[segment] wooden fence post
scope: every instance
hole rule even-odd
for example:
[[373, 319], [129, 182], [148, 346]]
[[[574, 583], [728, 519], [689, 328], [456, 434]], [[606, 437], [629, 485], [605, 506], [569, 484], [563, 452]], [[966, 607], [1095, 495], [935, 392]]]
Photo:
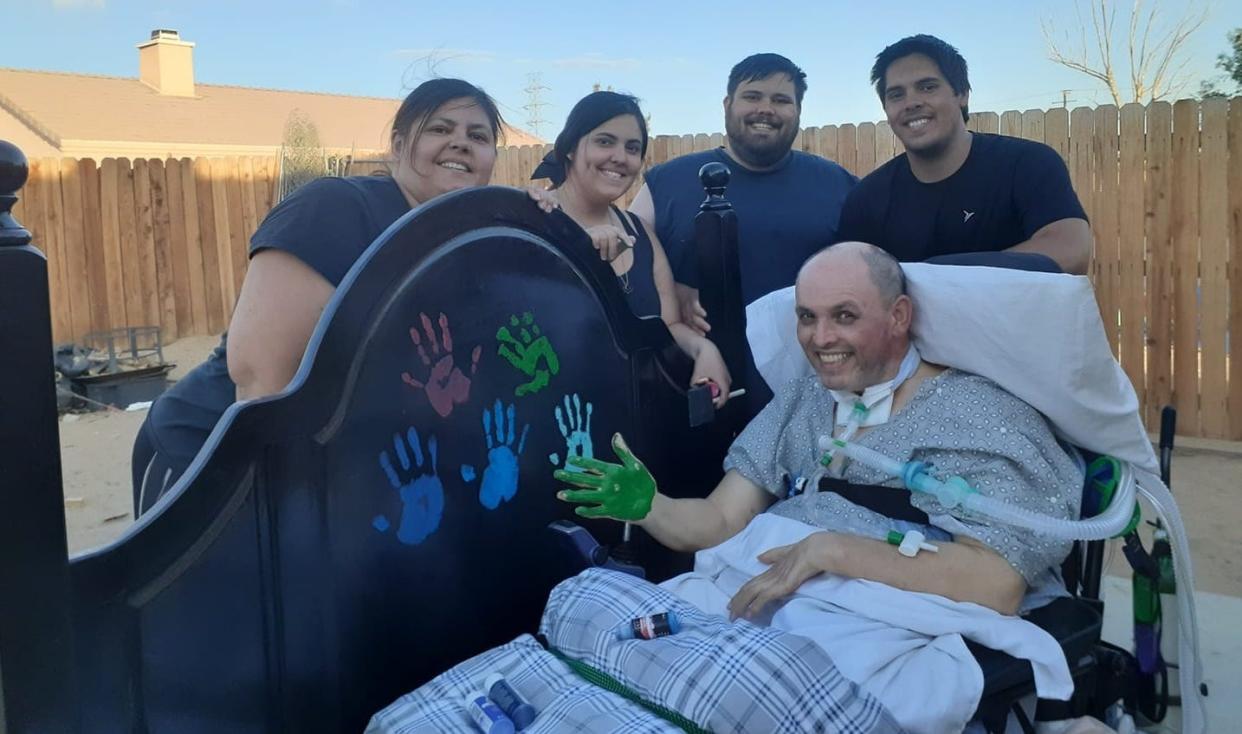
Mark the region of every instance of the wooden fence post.
[[[1229, 417], [1227, 411], [1226, 337], [1228, 329], [1228, 305], [1227, 252], [1225, 247], [1210, 244], [1226, 242], [1228, 237], [1228, 160], [1227, 129], [1228, 101], [1223, 99], [1204, 99], [1201, 105], [1202, 113], [1199, 158], [1200, 163], [1198, 187], [1200, 193], [1199, 246], [1199, 292], [1202, 306], [1200, 316], [1201, 377], [1199, 384], [1201, 419], [1201, 435], [1209, 438], [1222, 439], [1229, 435]], [[1242, 292], [1235, 290], [1233, 298], [1242, 297]], [[1239, 326], [1234, 322], [1235, 335]]]
[[1229, 363], [1227, 410], [1230, 418], [1229, 437], [1233, 440], [1242, 440], [1242, 353], [1242, 298], [1242, 249], [1242, 97], [1236, 97], [1229, 102], [1227, 130], [1228, 164], [1228, 214], [1230, 251], [1227, 256], [1229, 267], [1227, 282], [1231, 290], [1229, 321], [1231, 348]]
[[1145, 267], [1149, 257], [1146, 230], [1151, 204], [1146, 198], [1144, 182], [1147, 148], [1144, 107], [1131, 102], [1120, 110], [1118, 189], [1118, 255], [1119, 269], [1118, 286], [1121, 324], [1120, 343], [1121, 363], [1141, 400], [1146, 400], [1151, 389], [1149, 380], [1153, 368], [1146, 365], [1147, 339], [1144, 332], [1149, 323], [1146, 306], [1152, 291], [1152, 270]]
[[1179, 427], [1191, 435], [1200, 435], [1199, 382], [1199, 306], [1198, 302], [1199, 250], [1199, 107], [1196, 100], [1180, 100], [1173, 105], [1172, 192], [1171, 201], [1173, 248], [1172, 269], [1174, 404], [1177, 410]]
[[[1172, 277], [1173, 253], [1171, 229], [1172, 149], [1172, 106], [1166, 102], [1155, 102], [1148, 106], [1146, 124], [1146, 169], [1147, 263], [1147, 365], [1146, 424], [1150, 427], [1157, 424], [1161, 407], [1169, 404], [1173, 394], [1172, 371]], [[1179, 420], [1179, 428], [1188, 425]]]

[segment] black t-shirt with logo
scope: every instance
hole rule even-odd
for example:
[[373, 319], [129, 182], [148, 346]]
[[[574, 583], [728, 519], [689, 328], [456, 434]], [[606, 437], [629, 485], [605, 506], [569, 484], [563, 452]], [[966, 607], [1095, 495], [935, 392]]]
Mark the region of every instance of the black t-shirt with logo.
[[1057, 152], [1043, 143], [993, 134], [975, 133], [966, 162], [950, 177], [934, 183], [922, 183], [913, 176], [906, 154], [896, 157], [865, 177], [848, 195], [842, 212], [837, 241], [863, 241], [879, 246], [902, 261], [912, 262], [961, 253], [1001, 251], [1024, 241], [1046, 225], [1065, 218], [1087, 218], [1072, 187], [1066, 166]]

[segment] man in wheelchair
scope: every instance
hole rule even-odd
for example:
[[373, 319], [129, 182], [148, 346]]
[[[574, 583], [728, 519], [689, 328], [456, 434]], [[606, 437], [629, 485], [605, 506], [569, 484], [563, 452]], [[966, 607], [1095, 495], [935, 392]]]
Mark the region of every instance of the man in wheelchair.
[[[804, 265], [797, 282], [798, 338], [817, 375], [786, 385], [734, 443], [725, 461], [726, 477], [707, 499], [672, 499], [655, 491], [644, 517], [622, 514], [616, 519], [633, 520], [663, 544], [675, 550], [696, 551], [715, 546], [743, 531], [763, 510], [825, 529], [794, 545], [773, 549], [762, 557], [771, 569], [742, 587], [728, 607], [733, 616], [757, 617], [767, 604], [791, 595], [804, 581], [822, 572], [873, 580], [911, 591], [928, 592], [1012, 614], [1063, 593], [1056, 568], [1070, 551], [1070, 543], [1014, 531], [983, 518], [955, 517], [928, 495], [907, 492], [877, 470], [837, 455], [826, 468], [820, 439], [829, 426], [892, 457], [922, 459], [1008, 502], [1066, 519], [1078, 517], [1082, 476], [1074, 461], [1059, 447], [1049, 426], [1037, 412], [987, 379], [920, 361], [909, 335], [914, 306], [905, 291], [899, 264], [877, 247], [847, 242], [827, 249]], [[562, 491], [561, 499], [598, 505], [578, 510], [585, 517], [605, 516], [632, 492], [642, 494], [626, 477], [612, 481], [623, 467], [587, 460], [582, 473], [560, 472], [557, 478], [590, 489]], [[886, 541], [888, 533], [916, 530], [936, 544], [937, 551], [906, 557]]]
[[[775, 625], [822, 641], [847, 676], [868, 674], [839, 653], [848, 641], [809, 621], [801, 596], [822, 579], [878, 581], [891, 593], [921, 592], [911, 598], [974, 603], [956, 608], [986, 625], [1066, 595], [1058, 568], [1072, 544], [943, 505], [930, 495], [906, 491], [894, 478], [869, 465], [827, 452], [829, 435], [867, 446], [899, 461], [916, 460], [934, 465], [937, 474], [961, 476], [980, 492], [1012, 505], [1062, 520], [1078, 518], [1083, 473], [1059, 444], [1040, 413], [986, 378], [922, 361], [909, 335], [914, 310], [899, 263], [876, 246], [842, 242], [823, 251], [804, 264], [796, 283], [797, 337], [815, 375], [791, 380], [734, 442], [725, 461], [726, 477], [706, 499], [673, 499], [656, 491], [655, 481], [618, 436], [613, 443], [623, 465], [576, 459], [578, 471], [559, 471], [556, 477], [580, 488], [560, 492], [561, 499], [582, 504], [578, 515], [633, 521], [670, 549], [700, 551], [695, 571], [663, 585], [705, 611]], [[903, 705], [910, 692], [872, 690], [903, 726], [927, 722], [925, 704]], [[1064, 659], [1050, 663], [1064, 671]]]

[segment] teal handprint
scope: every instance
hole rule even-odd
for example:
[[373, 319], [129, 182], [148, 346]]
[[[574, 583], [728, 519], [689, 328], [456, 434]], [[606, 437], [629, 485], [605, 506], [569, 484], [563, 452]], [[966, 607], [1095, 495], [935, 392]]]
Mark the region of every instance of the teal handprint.
[[[579, 394], [563, 396], [563, 409], [558, 405], [554, 412], [559, 431], [566, 442], [565, 467], [568, 471], [582, 471], [568, 462], [573, 457], [594, 458], [593, 443], [590, 435], [593, 406], [590, 402], [585, 402], [585, 412]], [[560, 457], [556, 452], [548, 456], [552, 464], [557, 465], [561, 463]]]
[[542, 335], [530, 312], [525, 312], [521, 316], [511, 315], [508, 325], [503, 325], [497, 330], [498, 353], [514, 367], [531, 379], [515, 388], [515, 395], [519, 397], [537, 392], [548, 385], [551, 377], [559, 373], [559, 360], [546, 335]]

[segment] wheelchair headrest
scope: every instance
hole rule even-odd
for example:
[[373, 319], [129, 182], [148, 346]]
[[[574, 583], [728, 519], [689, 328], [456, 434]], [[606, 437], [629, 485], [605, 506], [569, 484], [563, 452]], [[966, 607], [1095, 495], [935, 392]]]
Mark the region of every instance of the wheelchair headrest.
[[1063, 273], [1062, 269], [1049, 257], [1041, 253], [1000, 251], [1002, 252], [983, 252], [959, 253], [934, 257], [926, 261], [929, 264], [992, 267], [1035, 272]]
[[[992, 267], [907, 263], [903, 266], [914, 306], [913, 339], [925, 360], [985, 376], [1043, 413], [1063, 440], [1093, 452], [1110, 455], [1155, 474], [1159, 466], [1138, 412], [1139, 398], [1110, 350], [1090, 281], [1086, 277]], [[747, 307], [747, 335], [758, 371], [774, 390], [779, 390], [788, 380], [813, 373], [797, 341], [794, 287], [770, 293]]]

